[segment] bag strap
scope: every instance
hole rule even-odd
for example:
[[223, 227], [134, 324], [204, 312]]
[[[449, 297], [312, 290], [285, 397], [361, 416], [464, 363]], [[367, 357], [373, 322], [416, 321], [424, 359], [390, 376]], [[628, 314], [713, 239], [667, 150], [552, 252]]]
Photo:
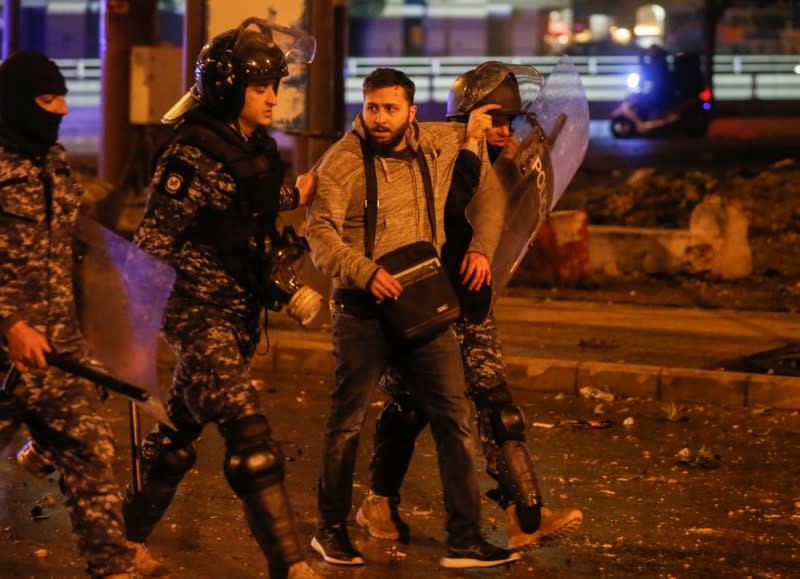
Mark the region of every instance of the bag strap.
[[366, 210], [365, 227], [365, 256], [371, 259], [375, 242], [378, 206], [377, 189], [377, 180], [374, 161], [374, 156], [366, 141], [359, 136], [365, 173], [366, 183], [365, 212]]
[[431, 227], [432, 237], [434, 248], [438, 248], [436, 224], [435, 203], [431, 177], [429, 169], [423, 153], [421, 147], [417, 149], [416, 153], [423, 181], [423, 185], [427, 202], [427, 212]]
[[[356, 134], [360, 142], [364, 165], [366, 185], [365, 208], [366, 215], [365, 222], [365, 256], [371, 259], [374, 248], [376, 233], [378, 208], [377, 187], [377, 179], [374, 160], [374, 154], [365, 140]], [[434, 247], [438, 247], [437, 238], [434, 196], [430, 172], [422, 150], [418, 148], [416, 152], [416, 156], [421, 172], [426, 200], [428, 218], [430, 223]]]

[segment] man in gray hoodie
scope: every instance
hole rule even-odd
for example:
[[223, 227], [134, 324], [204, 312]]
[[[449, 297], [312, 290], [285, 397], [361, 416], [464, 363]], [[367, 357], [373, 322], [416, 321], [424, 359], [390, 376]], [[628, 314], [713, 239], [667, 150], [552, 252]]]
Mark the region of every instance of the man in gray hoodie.
[[[439, 251], [444, 240], [444, 208], [454, 165], [462, 146], [481, 154], [484, 175], [490, 170], [484, 144], [471, 131], [469, 140], [463, 124], [415, 122], [414, 84], [402, 71], [379, 67], [363, 80], [364, 107], [351, 131], [329, 149], [319, 167], [317, 193], [310, 209], [306, 233], [315, 265], [333, 279], [333, 348], [336, 361], [336, 378], [323, 437], [321, 472], [318, 491], [319, 524], [311, 545], [328, 563], [342, 565], [362, 565], [363, 557], [350, 541], [345, 524], [352, 507], [352, 482], [360, 434], [373, 391], [389, 363], [402, 368], [416, 397], [428, 417], [437, 451], [446, 515], [447, 553], [440, 563], [447, 568], [488, 567], [512, 562], [520, 556], [487, 543], [480, 531], [480, 497], [473, 459], [474, 443], [471, 435], [460, 350], [452, 327], [423, 342], [407, 342], [397, 339], [387, 330], [376, 302], [397, 297], [404, 287], [374, 260], [402, 246], [419, 241], [433, 242]], [[377, 211], [374, 246], [368, 249], [365, 232], [366, 182], [362, 140], [373, 154], [377, 183]], [[479, 286], [487, 280], [492, 249], [476, 235], [470, 246], [465, 276]], [[425, 192], [426, 178], [433, 193], [433, 207], [429, 209]]]

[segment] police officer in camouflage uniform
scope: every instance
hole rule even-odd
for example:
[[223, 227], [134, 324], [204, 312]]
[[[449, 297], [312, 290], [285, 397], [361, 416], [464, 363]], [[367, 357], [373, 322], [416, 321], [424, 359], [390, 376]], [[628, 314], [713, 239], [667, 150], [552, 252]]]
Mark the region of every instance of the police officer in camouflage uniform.
[[67, 112], [65, 81], [56, 64], [40, 54], [26, 51], [15, 53], [0, 65], [0, 334], [3, 338], [0, 365], [5, 375], [11, 365], [21, 373], [18, 381], [6, 380], [6, 392], [0, 395], [0, 438], [26, 424], [37, 447], [59, 469], [59, 481], [80, 552], [87, 562], [86, 572], [92, 577], [129, 577], [133, 567], [133, 550], [126, 545], [122, 514], [122, 496], [112, 473], [114, 446], [110, 428], [99, 412], [100, 396], [96, 386], [47, 365], [44, 354], [53, 351], [88, 362], [85, 342], [79, 328], [72, 283], [73, 242], [82, 190], [71, 169], [64, 148], [56, 142], [61, 120]]
[[[506, 378], [506, 371], [495, 319], [490, 311], [491, 291], [487, 284], [479, 288], [465, 286], [462, 277], [466, 262], [462, 263], [474, 232], [464, 213], [480, 178], [480, 161], [474, 153], [463, 150], [457, 160], [445, 210], [445, 228], [447, 240], [442, 252], [442, 260], [459, 294], [462, 316], [455, 324], [463, 360], [468, 395], [476, 406], [479, 432], [488, 472], [498, 485], [487, 494], [507, 512], [509, 543], [512, 549], [531, 548], [574, 531], [582, 523], [582, 513], [576, 509], [553, 512], [544, 507], [531, 459], [525, 443], [525, 420], [521, 409], [514, 404]], [[399, 516], [397, 509], [400, 488], [412, 455], [416, 438], [427, 423], [427, 418], [404, 384], [400, 373], [395, 368], [384, 375], [382, 385], [391, 395], [377, 421], [371, 469], [371, 490], [357, 513], [357, 520], [374, 536], [387, 539], [401, 539], [408, 535], [408, 526]], [[449, 94], [448, 116], [451, 120], [475, 122], [476, 109], [493, 104], [493, 108], [485, 112], [485, 136], [491, 161], [495, 164], [511, 138], [511, 120], [523, 112], [519, 84], [513, 68], [496, 61], [490, 61], [458, 77]], [[518, 75], [530, 75], [527, 80], [541, 81], [536, 69], [515, 67]]]
[[295, 187], [282, 186], [285, 169], [274, 139], [267, 134], [281, 78], [289, 74], [284, 53], [274, 42], [268, 23], [250, 18], [239, 27], [216, 36], [201, 50], [196, 67], [196, 83], [185, 102], [195, 106], [173, 109], [181, 117], [175, 133], [161, 155], [154, 173], [144, 217], [133, 239], [138, 246], [176, 267], [177, 279], [165, 313], [163, 332], [178, 360], [168, 397], [168, 413], [178, 430], [159, 425], [143, 442], [143, 490], [129, 494], [124, 511], [129, 539], [143, 544], [168, 506], [181, 479], [197, 459], [194, 444], [206, 423], [214, 422], [225, 441], [224, 473], [230, 486], [240, 498], [248, 525], [268, 560], [270, 578], [318, 577], [304, 560], [284, 482], [284, 458], [273, 437], [248, 369], [260, 335], [259, 317], [263, 309], [259, 273], [277, 213], [309, 202], [316, 180], [312, 174], [300, 175]]

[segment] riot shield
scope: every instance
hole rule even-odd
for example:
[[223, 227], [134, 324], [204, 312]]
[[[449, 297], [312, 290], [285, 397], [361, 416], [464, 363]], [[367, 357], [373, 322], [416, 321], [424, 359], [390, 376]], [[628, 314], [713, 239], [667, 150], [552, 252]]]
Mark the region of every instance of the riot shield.
[[157, 420], [172, 427], [164, 407], [158, 385], [157, 370], [158, 341], [163, 315], [175, 278], [175, 270], [89, 218], [84, 217], [79, 221], [78, 238], [83, 245], [76, 290], [81, 325], [91, 356], [100, 362], [105, 370], [113, 378], [142, 388], [148, 396], [128, 396], [132, 401]]
[[538, 230], [558, 201], [582, 162], [588, 145], [589, 123], [589, 111], [584, 88], [575, 67], [567, 56], [563, 56], [554, 68], [534, 100], [526, 106], [525, 113], [514, 120], [512, 137], [495, 162], [490, 173], [482, 182], [466, 210], [467, 216], [477, 236], [487, 248], [495, 248], [492, 263], [492, 286], [493, 302], [505, 288], [535, 237]]

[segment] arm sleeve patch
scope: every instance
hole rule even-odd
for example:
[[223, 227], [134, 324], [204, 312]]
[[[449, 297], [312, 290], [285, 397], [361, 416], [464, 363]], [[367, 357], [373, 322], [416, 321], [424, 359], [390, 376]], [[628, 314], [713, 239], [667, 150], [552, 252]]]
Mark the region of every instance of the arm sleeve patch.
[[165, 165], [158, 187], [159, 191], [169, 197], [179, 200], [185, 198], [189, 188], [195, 177], [197, 171], [195, 167], [185, 160], [178, 158], [170, 158]]

